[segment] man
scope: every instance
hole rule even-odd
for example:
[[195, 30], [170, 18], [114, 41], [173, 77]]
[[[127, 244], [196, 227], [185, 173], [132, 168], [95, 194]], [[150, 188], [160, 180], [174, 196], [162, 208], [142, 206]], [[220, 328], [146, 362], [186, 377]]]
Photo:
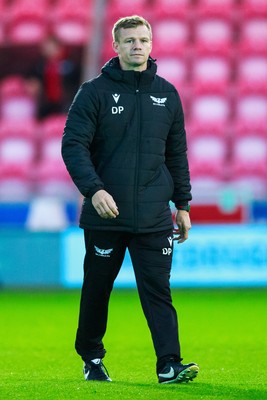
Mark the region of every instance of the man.
[[[150, 329], [157, 359], [156, 371], [159, 383], [172, 383], [187, 382], [196, 377], [199, 368], [195, 363], [182, 364], [179, 344], [177, 315], [172, 303], [170, 288], [170, 276], [172, 257], [173, 239], [181, 243], [187, 239], [190, 227], [189, 204], [191, 194], [183, 113], [181, 103], [176, 90], [172, 85], [156, 74], [156, 65], [150, 54], [152, 47], [152, 34], [150, 24], [139, 15], [118, 19], [113, 28], [113, 47], [118, 56], [113, 58], [103, 67], [100, 75], [82, 85], [70, 108], [62, 141], [62, 155], [72, 179], [85, 198], [80, 219], [80, 227], [84, 229], [86, 252], [84, 263], [84, 278], [81, 297], [79, 323], [76, 339], [76, 351], [84, 359], [84, 379], [110, 381], [102, 361], [106, 351], [102, 342], [106, 329], [109, 298], [116, 277], [120, 269], [127, 247], [131, 257], [142, 307]], [[176, 222], [179, 229], [173, 230], [172, 214], [168, 203], [171, 199], [177, 207]]]

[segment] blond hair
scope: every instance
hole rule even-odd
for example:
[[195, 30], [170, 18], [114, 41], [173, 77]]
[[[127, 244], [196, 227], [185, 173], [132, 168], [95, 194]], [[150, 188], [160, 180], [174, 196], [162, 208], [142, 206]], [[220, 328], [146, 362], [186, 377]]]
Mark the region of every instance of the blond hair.
[[147, 27], [150, 33], [152, 40], [152, 31], [151, 26], [147, 20], [142, 17], [137, 15], [132, 15], [134, 16], [127, 16], [119, 19], [114, 25], [112, 31], [112, 35], [114, 43], [119, 41], [119, 33], [120, 29], [136, 28], [137, 26], [141, 26], [143, 25]]

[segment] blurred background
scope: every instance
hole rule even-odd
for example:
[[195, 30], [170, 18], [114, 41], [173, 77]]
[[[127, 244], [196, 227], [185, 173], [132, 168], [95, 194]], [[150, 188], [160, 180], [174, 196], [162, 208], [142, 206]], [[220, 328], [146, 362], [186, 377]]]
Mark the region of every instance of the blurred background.
[[[111, 30], [115, 21], [122, 16], [138, 14], [148, 19], [153, 28], [153, 57], [157, 59], [158, 73], [173, 83], [180, 94], [184, 108], [193, 194], [191, 217], [193, 225], [191, 240], [176, 251], [173, 284], [178, 286], [233, 285], [267, 285], [267, 11], [267, 0], [4, 0], [0, 0], [0, 283], [1, 287], [34, 286], [79, 286], [81, 281], [83, 250], [82, 233], [77, 228], [81, 198], [68, 175], [60, 155], [60, 143], [68, 109], [81, 82], [97, 75], [102, 65], [113, 56]], [[134, 285], [128, 254], [117, 284]]]

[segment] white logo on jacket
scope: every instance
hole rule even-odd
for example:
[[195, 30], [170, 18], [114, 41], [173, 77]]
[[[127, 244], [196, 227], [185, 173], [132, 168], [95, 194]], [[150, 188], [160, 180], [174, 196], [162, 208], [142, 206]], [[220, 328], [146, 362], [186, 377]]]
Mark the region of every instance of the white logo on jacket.
[[120, 99], [120, 94], [114, 93], [116, 94], [112, 94], [113, 100], [114, 98], [115, 103], [118, 103], [119, 97]]
[[165, 102], [167, 101], [167, 97], [163, 98], [157, 98], [153, 96], [150, 96], [150, 97], [152, 100], [153, 101], [153, 105], [165, 107]]
[[[113, 106], [111, 109], [112, 114], [120, 114], [124, 111], [124, 107], [122, 106]], [[120, 96], [120, 94], [114, 93], [116, 94], [112, 94], [112, 96], [116, 104], [118, 103]]]

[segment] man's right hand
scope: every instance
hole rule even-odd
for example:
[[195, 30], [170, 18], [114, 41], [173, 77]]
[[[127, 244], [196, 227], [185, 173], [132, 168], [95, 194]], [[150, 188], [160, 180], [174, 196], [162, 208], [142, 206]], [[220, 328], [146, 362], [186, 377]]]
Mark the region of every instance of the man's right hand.
[[104, 190], [98, 190], [92, 197], [92, 203], [97, 212], [101, 218], [107, 219], [112, 218], [116, 218], [119, 214], [118, 208], [113, 198], [109, 193]]

